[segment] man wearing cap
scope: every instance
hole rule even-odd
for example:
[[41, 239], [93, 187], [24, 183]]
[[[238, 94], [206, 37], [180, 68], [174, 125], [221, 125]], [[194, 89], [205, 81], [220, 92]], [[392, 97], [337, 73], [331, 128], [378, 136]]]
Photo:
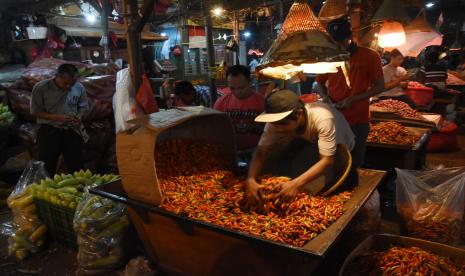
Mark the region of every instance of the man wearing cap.
[[335, 41], [350, 52], [349, 69], [349, 78], [350, 82], [348, 84], [341, 68], [337, 73], [330, 73], [317, 76], [316, 80], [319, 85], [319, 89], [325, 97], [330, 99], [333, 104], [341, 111], [351, 127], [353, 132], [356, 136], [355, 140], [356, 144], [352, 152], [353, 164], [356, 168], [362, 166], [364, 162], [366, 149], [366, 141], [369, 131], [369, 99], [385, 90], [382, 66], [380, 57], [378, 53], [368, 48], [358, 46], [350, 39], [352, 38], [351, 25], [347, 19], [343, 18], [332, 21], [329, 23], [327, 28], [329, 33]]
[[281, 192], [277, 195], [286, 198], [295, 196], [303, 186], [324, 174], [332, 167], [338, 144], [344, 144], [350, 151], [354, 145], [354, 136], [349, 126], [341, 113], [325, 103], [317, 102], [306, 104], [300, 101], [298, 97], [294, 92], [287, 90], [273, 91], [265, 97], [265, 112], [258, 116], [254, 121], [266, 123], [265, 128], [250, 164], [248, 175], [245, 185], [249, 202], [251, 204], [258, 199], [258, 192], [261, 186], [256, 182], [256, 178], [260, 172], [263, 166], [263, 162], [272, 146], [280, 144], [283, 139], [291, 137], [302, 138], [308, 141], [317, 143], [320, 156], [320, 160], [305, 172], [296, 178], [288, 182], [280, 184]]

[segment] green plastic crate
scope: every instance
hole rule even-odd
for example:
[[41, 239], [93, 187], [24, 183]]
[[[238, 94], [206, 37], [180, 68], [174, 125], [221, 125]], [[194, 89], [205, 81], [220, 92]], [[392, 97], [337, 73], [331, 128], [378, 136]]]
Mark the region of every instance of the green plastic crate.
[[34, 198], [34, 201], [38, 209], [39, 216], [43, 222], [47, 227], [49, 235], [56, 241], [70, 248], [77, 249], [77, 236], [74, 230], [73, 225], [73, 221], [75, 210], [55, 205], [49, 202], [40, 199]]

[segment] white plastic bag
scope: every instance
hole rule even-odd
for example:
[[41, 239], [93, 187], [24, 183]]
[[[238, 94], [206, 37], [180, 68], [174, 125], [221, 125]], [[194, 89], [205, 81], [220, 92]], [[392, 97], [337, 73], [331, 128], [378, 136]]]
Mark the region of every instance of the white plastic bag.
[[397, 173], [397, 183], [396, 200], [398, 212], [402, 218], [405, 229], [410, 236], [448, 244], [457, 244], [460, 238], [465, 206], [465, 167], [423, 171], [413, 171], [396, 169]]
[[136, 92], [131, 80], [130, 72], [128, 68], [120, 70], [117, 74], [116, 87], [116, 91], [113, 97], [113, 106], [115, 121], [115, 127], [116, 133], [122, 132], [130, 129], [135, 126], [126, 122], [133, 119], [135, 119], [139, 115], [143, 114], [135, 99]]

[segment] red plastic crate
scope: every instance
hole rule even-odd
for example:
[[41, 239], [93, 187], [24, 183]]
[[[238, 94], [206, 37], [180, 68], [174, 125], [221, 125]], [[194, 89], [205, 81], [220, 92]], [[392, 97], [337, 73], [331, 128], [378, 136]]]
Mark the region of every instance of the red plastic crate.
[[419, 87], [411, 88], [413, 87], [408, 87], [406, 94], [418, 105], [428, 105], [432, 102], [434, 94], [433, 89], [428, 87]]

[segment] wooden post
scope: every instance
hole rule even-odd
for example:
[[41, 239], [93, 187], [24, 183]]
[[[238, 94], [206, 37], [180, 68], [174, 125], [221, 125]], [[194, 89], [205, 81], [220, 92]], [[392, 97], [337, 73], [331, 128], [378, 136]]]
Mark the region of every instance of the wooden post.
[[210, 91], [213, 104], [217, 100], [217, 95], [215, 81], [214, 76], [212, 70], [215, 66], [215, 55], [213, 43], [212, 27], [212, 23], [210, 11], [210, 7], [209, 0], [202, 0], [203, 11], [205, 20], [205, 27], [207, 47], [207, 53], [209, 69], [208, 71], [209, 75], [209, 81]]
[[109, 62], [111, 58], [111, 55], [109, 45], [109, 39], [108, 18], [108, 8], [109, 8], [108, 4], [108, 0], [103, 0], [102, 3], [103, 4], [101, 16], [102, 30], [102, 44], [104, 51], [104, 60], [105, 62]]
[[124, 19], [126, 28], [126, 38], [128, 54], [129, 62], [129, 68], [131, 76], [132, 81], [136, 91], [139, 89], [141, 81], [142, 70], [141, 61], [141, 34], [137, 31], [138, 9], [136, 0], [123, 0], [124, 15]]

